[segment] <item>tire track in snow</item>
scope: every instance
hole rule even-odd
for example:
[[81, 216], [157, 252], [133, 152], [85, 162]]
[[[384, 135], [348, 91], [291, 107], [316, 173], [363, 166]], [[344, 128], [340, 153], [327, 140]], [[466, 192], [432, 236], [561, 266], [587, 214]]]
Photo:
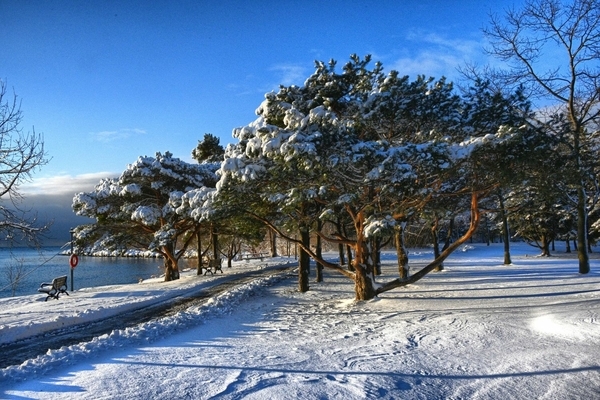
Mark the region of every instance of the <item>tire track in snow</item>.
[[112, 317], [82, 324], [32, 337], [18, 342], [0, 346], [0, 352], [3, 356], [0, 360], [0, 369], [8, 368], [62, 348], [90, 341], [101, 336], [109, 335], [113, 332], [133, 328], [141, 324], [166, 318], [192, 307], [200, 307], [216, 296], [238, 286], [251, 282], [260, 278], [276, 274], [286, 273], [294, 268], [287, 265], [279, 267], [253, 271], [239, 275], [223, 283], [204, 289], [192, 296], [177, 298], [173, 301], [166, 302], [135, 310]]

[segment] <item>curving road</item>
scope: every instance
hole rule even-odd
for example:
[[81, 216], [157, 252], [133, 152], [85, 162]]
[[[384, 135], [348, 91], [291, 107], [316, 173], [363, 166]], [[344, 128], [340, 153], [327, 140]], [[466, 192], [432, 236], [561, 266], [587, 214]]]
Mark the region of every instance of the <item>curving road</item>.
[[50, 349], [58, 349], [62, 347], [92, 340], [93, 338], [104, 334], [108, 334], [114, 330], [127, 328], [138, 324], [172, 315], [189, 307], [201, 305], [211, 298], [236, 286], [250, 282], [255, 279], [271, 275], [275, 273], [286, 273], [295, 268], [288, 265], [278, 267], [255, 271], [251, 271], [237, 276], [225, 282], [200, 291], [191, 297], [181, 297], [156, 305], [134, 310], [109, 318], [77, 325], [21, 340], [15, 343], [0, 345], [0, 369], [13, 365], [19, 365], [25, 361], [44, 354]]

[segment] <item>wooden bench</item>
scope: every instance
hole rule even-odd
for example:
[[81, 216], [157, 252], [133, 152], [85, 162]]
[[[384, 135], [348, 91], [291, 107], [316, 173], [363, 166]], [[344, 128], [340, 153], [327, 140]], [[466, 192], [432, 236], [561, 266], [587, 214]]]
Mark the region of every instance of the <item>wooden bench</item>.
[[248, 262], [251, 260], [255, 259], [259, 259], [262, 261], [268, 255], [265, 253], [252, 253], [254, 254], [249, 254], [245, 256], [242, 257], [242, 259], [245, 259], [247, 263]]
[[219, 260], [209, 260], [208, 264], [208, 268], [205, 268], [205, 270], [204, 275], [205, 275], [209, 272], [212, 274], [217, 273], [215, 272], [219, 271], [223, 274], [221, 263], [222, 265], [222, 259], [217, 259]]
[[60, 294], [64, 293], [68, 295], [67, 288], [67, 276], [62, 276], [53, 279], [52, 283], [42, 283], [38, 289], [38, 291], [47, 294], [46, 301], [50, 298], [54, 298], [58, 300]]

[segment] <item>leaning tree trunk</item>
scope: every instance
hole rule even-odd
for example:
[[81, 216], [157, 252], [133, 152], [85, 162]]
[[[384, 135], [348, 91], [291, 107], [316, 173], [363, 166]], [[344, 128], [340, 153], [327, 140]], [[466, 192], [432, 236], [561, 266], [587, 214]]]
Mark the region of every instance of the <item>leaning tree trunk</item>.
[[416, 282], [421, 279], [434, 269], [439, 264], [442, 262], [460, 246], [470, 239], [478, 227], [480, 220], [480, 214], [478, 205], [479, 193], [474, 191], [471, 195], [471, 220], [469, 228], [464, 234], [455, 241], [445, 250], [441, 253], [439, 258], [434, 260], [429, 264], [406, 279], [399, 278], [389, 282], [377, 286], [376, 294], [382, 293], [396, 288], [405, 286]]

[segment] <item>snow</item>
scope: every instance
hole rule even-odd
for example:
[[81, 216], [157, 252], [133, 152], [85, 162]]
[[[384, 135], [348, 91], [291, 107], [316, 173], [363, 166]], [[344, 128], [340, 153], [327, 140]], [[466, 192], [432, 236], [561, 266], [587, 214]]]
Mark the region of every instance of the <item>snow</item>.
[[[326, 269], [324, 283], [312, 283], [309, 293], [296, 292], [297, 277], [276, 270], [274, 265], [296, 261], [285, 258], [236, 263], [222, 275], [196, 277], [193, 271], [184, 272], [181, 280], [167, 283], [152, 280], [138, 284], [78, 290], [55, 301], [43, 302], [43, 295], [0, 300], [0, 342], [8, 342], [77, 323], [102, 319], [134, 308], [189, 295], [249, 270], [263, 268], [270, 274], [224, 292], [201, 306], [195, 306], [169, 316], [56, 350], [26, 362], [0, 370], [0, 397], [8, 399], [44, 399], [57, 395], [77, 399], [221, 398], [226, 399], [380, 399], [556, 399], [599, 398], [600, 386], [600, 261], [594, 258], [590, 275], [578, 275], [576, 255], [559, 254], [550, 258], [534, 257], [535, 250], [522, 244], [513, 245], [511, 266], [502, 266], [502, 245], [468, 245], [447, 259], [443, 273], [432, 273], [410, 287], [385, 293], [371, 302], [353, 302], [353, 285], [348, 279]], [[393, 251], [383, 254], [383, 281], [394, 276], [397, 269]], [[412, 271], [433, 257], [430, 248], [410, 252]]]

